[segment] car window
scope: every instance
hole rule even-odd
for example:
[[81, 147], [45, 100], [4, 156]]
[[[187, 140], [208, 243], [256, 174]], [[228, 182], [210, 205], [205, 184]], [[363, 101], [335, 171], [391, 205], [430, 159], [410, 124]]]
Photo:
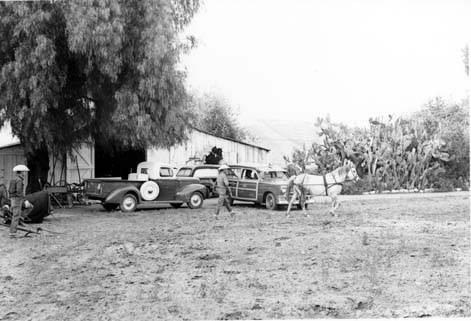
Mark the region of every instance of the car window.
[[172, 177], [173, 175], [173, 170], [171, 168], [165, 167], [161, 167], [160, 170], [160, 177]]
[[218, 175], [218, 169], [216, 168], [198, 168], [200, 169], [196, 169], [193, 175], [193, 176], [198, 178], [205, 177], [217, 177]]
[[141, 168], [140, 173], [143, 174], [148, 174], [148, 168]]
[[176, 177], [190, 177], [192, 172], [192, 169], [190, 168], [181, 168], [177, 173]]
[[257, 170], [251, 169], [245, 169], [242, 174], [244, 176], [241, 178], [249, 180], [256, 180], [258, 179], [258, 175], [256, 171]]
[[231, 170], [236, 177], [237, 175], [237, 178], [241, 178], [242, 176], [242, 169], [240, 168], [232, 168]]
[[264, 172], [263, 175], [264, 179], [288, 179], [286, 172], [282, 171], [267, 171], [269, 172]]
[[239, 179], [239, 176], [237, 175], [236, 174], [232, 169], [230, 169], [227, 171], [227, 175], [228, 179]]
[[244, 179], [250, 179], [251, 174], [251, 170], [247, 169], [244, 169], [242, 173], [242, 174], [241, 178]]

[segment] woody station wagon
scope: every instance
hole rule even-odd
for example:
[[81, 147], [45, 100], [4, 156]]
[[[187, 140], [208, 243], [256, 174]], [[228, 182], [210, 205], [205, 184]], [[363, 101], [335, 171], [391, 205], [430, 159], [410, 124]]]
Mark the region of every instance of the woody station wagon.
[[275, 209], [280, 205], [287, 205], [288, 202], [285, 196], [288, 178], [286, 171], [280, 167], [267, 165], [230, 165], [231, 172], [228, 175], [229, 184], [232, 192], [232, 200], [248, 201], [256, 204], [265, 205], [267, 209]]

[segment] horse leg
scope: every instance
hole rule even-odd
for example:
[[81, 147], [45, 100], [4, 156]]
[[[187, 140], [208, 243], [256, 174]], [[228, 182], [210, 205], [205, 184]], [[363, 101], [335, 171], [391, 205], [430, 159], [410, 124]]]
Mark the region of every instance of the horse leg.
[[336, 206], [337, 201], [337, 197], [338, 196], [334, 195], [329, 196], [331, 197], [331, 208], [329, 212], [332, 216], [335, 216], [335, 211], [337, 207]]
[[290, 200], [289, 201], [287, 210], [286, 215], [287, 219], [289, 216], [289, 215], [292, 205], [295, 200], [297, 196], [296, 195], [296, 190], [294, 190], [293, 194]]
[[307, 204], [305, 200], [304, 201], [302, 207], [304, 215], [304, 216], [309, 218], [311, 216], [306, 212], [306, 208]]
[[337, 210], [340, 205], [340, 201], [338, 199], [337, 195], [333, 195], [331, 196], [332, 202], [330, 213], [333, 216], [335, 216], [335, 210]]
[[311, 217], [307, 214], [306, 210], [307, 204], [306, 199], [305, 190], [303, 190], [301, 195], [300, 197], [300, 201], [301, 207], [303, 211], [304, 216], [307, 217]]

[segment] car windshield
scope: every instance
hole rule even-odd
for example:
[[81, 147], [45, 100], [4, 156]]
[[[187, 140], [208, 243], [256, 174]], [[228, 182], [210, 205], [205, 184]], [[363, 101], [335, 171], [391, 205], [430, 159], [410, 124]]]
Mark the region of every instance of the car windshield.
[[190, 177], [192, 172], [192, 169], [190, 168], [183, 168], [178, 171], [176, 176], [179, 177]]
[[171, 168], [163, 167], [162, 167], [159, 172], [160, 176], [163, 177], [172, 177], [174, 174], [172, 169]]
[[263, 178], [266, 179], [288, 179], [286, 172], [282, 171], [266, 171], [268, 172], [263, 172]]

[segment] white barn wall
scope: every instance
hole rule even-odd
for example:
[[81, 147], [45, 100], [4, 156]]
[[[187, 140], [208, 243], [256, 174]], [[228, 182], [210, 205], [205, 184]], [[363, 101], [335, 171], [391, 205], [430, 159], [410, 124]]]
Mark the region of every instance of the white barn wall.
[[[231, 164], [244, 163], [269, 163], [269, 150], [255, 146], [217, 137], [194, 129], [189, 135], [189, 139], [183, 144], [166, 149], [148, 149], [146, 153], [147, 161], [152, 161], [168, 163], [175, 165], [183, 165], [189, 163], [190, 157], [195, 157], [201, 159], [210, 152], [214, 146], [222, 148], [224, 161]], [[50, 165], [49, 163], [48, 183], [52, 185], [63, 185], [66, 183], [78, 183], [87, 178], [95, 178], [95, 152], [93, 144], [83, 144], [81, 147], [73, 151], [72, 156], [67, 155], [65, 167], [62, 156], [56, 161], [53, 167], [53, 156], [51, 152], [49, 157]], [[15, 165], [22, 163], [26, 163], [23, 147], [18, 143], [14, 142], [14, 144], [0, 147], [0, 175], [4, 175], [6, 183], [13, 178], [13, 174], [12, 170]]]
[[9, 186], [9, 181], [16, 177], [13, 171], [13, 167], [19, 164], [26, 164], [26, 158], [24, 154], [24, 151], [21, 145], [17, 144], [17, 145], [6, 147], [0, 149], [0, 177], [4, 177], [4, 182], [6, 186]]
[[82, 144], [80, 147], [73, 150], [72, 155], [68, 155], [65, 157], [66, 163], [64, 167], [64, 156], [56, 160], [55, 168], [53, 165], [53, 157], [51, 153], [49, 156], [50, 161], [48, 179], [49, 184], [54, 185], [64, 185], [66, 181], [68, 184], [75, 183], [80, 183], [85, 179], [95, 177], [95, 152], [93, 144]]
[[67, 181], [69, 183], [77, 183], [81, 182], [85, 179], [95, 177], [95, 152], [94, 145], [90, 144], [83, 144], [78, 148], [73, 150], [71, 155], [67, 155], [67, 167], [66, 165]]
[[266, 163], [269, 161], [268, 156], [268, 150], [259, 147], [246, 144], [217, 137], [194, 129], [190, 134], [188, 140], [182, 144], [166, 149], [163, 148], [159, 149], [154, 148], [147, 150], [147, 161], [151, 161], [169, 163], [175, 165], [183, 165], [189, 163], [191, 157], [203, 159], [204, 155], [208, 154], [214, 146], [222, 148], [224, 161], [228, 163], [233, 164], [248, 162], [255, 163]]
[[48, 183], [52, 186], [54, 186], [59, 185], [66, 180], [66, 173], [62, 156], [56, 157], [51, 154], [50, 152], [49, 157], [49, 162]]
[[[62, 158], [56, 160], [54, 165], [54, 158], [51, 152], [49, 155], [49, 169], [47, 181], [51, 186], [62, 185], [66, 183], [78, 183], [82, 181], [86, 178], [94, 178], [94, 150], [93, 146], [87, 145], [83, 145], [78, 149], [73, 151], [72, 156], [73, 157], [67, 156], [67, 166], [64, 167]], [[11, 169], [18, 164], [26, 164], [26, 159], [23, 146], [19, 144], [0, 148], [0, 177], [3, 176], [6, 184], [15, 176]], [[80, 176], [77, 170], [77, 164], [74, 159], [78, 159], [78, 167], [80, 171]]]

